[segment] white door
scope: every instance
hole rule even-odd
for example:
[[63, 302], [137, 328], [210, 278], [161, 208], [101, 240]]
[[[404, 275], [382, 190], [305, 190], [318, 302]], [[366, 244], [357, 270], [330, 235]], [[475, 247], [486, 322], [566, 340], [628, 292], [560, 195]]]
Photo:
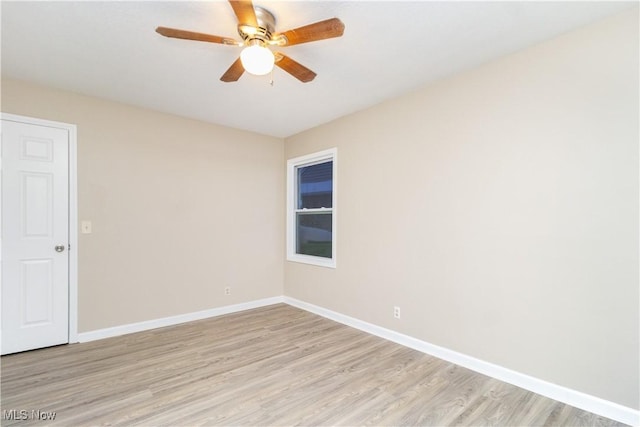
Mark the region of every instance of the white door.
[[69, 342], [69, 159], [69, 130], [2, 119], [2, 126], [2, 285], [1, 292], [2, 322], [1, 353], [6, 354], [61, 344]]

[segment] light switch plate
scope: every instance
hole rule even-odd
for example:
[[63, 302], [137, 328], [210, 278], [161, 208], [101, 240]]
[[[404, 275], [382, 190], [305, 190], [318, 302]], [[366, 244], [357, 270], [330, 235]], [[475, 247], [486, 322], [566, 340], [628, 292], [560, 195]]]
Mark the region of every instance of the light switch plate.
[[84, 234], [91, 234], [92, 232], [92, 225], [91, 221], [86, 221], [86, 220], [81, 222], [81, 233]]

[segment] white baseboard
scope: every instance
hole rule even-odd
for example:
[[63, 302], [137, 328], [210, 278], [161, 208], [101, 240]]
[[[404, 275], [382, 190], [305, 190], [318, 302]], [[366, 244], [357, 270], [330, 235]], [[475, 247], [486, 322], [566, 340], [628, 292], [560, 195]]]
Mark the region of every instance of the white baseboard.
[[285, 303], [385, 339], [456, 364], [499, 380], [581, 409], [627, 424], [634, 426], [640, 425], [640, 411], [627, 407], [590, 395], [552, 383], [448, 349], [351, 317], [299, 300], [285, 296], [283, 299]]
[[285, 302], [283, 296], [278, 296], [232, 305], [195, 312], [140, 322], [80, 333], [78, 335], [78, 342], [87, 342], [102, 339], [169, 326], [218, 316]]

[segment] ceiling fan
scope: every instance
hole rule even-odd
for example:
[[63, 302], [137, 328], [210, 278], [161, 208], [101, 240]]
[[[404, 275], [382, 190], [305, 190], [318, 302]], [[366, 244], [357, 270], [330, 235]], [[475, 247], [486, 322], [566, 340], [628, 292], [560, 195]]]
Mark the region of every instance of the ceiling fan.
[[275, 32], [276, 19], [272, 13], [261, 7], [253, 5], [251, 0], [228, 0], [238, 20], [237, 28], [242, 41], [231, 38], [165, 27], [157, 27], [156, 32], [167, 37], [207, 42], [236, 46], [245, 46], [239, 57], [219, 79], [224, 82], [236, 82], [245, 71], [257, 75], [266, 75], [273, 69], [274, 64], [302, 82], [310, 82], [316, 77], [316, 73], [285, 55], [279, 52], [273, 52], [270, 47], [284, 47], [342, 36], [344, 31], [344, 24], [337, 18], [332, 18], [283, 32]]

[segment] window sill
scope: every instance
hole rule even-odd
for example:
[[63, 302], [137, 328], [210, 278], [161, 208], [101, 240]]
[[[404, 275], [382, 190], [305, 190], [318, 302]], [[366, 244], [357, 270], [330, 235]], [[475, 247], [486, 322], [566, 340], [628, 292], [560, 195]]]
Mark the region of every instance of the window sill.
[[287, 261], [307, 264], [322, 267], [331, 268], [336, 269], [336, 263], [335, 259], [324, 258], [320, 257], [311, 256], [296, 254], [289, 254], [287, 257]]

